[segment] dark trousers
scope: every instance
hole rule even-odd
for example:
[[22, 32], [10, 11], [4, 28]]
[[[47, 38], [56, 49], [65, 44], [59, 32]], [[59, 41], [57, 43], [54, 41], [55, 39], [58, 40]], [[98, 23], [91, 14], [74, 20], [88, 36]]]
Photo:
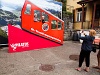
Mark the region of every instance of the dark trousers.
[[90, 63], [90, 55], [91, 51], [89, 51], [81, 50], [79, 58], [79, 67], [81, 67], [84, 60], [85, 58], [86, 67], [89, 67]]

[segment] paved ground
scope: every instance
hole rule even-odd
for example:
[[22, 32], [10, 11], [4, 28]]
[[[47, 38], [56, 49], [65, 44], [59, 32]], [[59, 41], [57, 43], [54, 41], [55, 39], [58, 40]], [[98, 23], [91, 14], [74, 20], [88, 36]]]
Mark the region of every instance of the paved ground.
[[[76, 60], [72, 60], [70, 59], [71, 57], [69, 56], [74, 55], [79, 55], [80, 49], [81, 44], [80, 43], [76, 43], [71, 41], [65, 41], [63, 46], [50, 48], [46, 49], [28, 51], [17, 53], [7, 53], [8, 49], [7, 47], [0, 49], [0, 75], [100, 75], [100, 73], [96, 71], [98, 70], [92, 68], [93, 65], [97, 65], [96, 54], [98, 53], [91, 53], [91, 59], [90, 72], [86, 72], [83, 70], [80, 72], [79, 72], [74, 69], [78, 66], [78, 62], [76, 58]], [[52, 65], [52, 67], [48, 66], [48, 67], [41, 68], [41, 66], [46, 65], [44, 64], [48, 65]], [[83, 63], [83, 67], [81, 68], [84, 68], [85, 67], [85, 63]], [[44, 69], [49, 69], [47, 70]], [[50, 70], [51, 68], [51, 72]]]

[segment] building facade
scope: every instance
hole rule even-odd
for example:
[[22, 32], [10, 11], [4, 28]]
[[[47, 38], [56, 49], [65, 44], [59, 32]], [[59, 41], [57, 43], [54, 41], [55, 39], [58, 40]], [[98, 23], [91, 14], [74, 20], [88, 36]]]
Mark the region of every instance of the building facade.
[[66, 9], [67, 11], [73, 13], [73, 28], [74, 30], [87, 29], [93, 29], [91, 28], [95, 29], [100, 28], [100, 0], [67, 0]]

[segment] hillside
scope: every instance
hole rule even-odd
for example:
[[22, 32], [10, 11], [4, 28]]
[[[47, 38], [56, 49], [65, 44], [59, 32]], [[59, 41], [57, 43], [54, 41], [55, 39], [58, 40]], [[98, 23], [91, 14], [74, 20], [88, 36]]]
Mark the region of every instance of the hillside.
[[4, 19], [14, 19], [18, 18], [16, 15], [9, 11], [4, 10], [0, 9], [0, 17], [2, 17]]
[[9, 11], [4, 10], [0, 9], [0, 26], [4, 26], [8, 24], [10, 21], [15, 20], [18, 18], [15, 14]]

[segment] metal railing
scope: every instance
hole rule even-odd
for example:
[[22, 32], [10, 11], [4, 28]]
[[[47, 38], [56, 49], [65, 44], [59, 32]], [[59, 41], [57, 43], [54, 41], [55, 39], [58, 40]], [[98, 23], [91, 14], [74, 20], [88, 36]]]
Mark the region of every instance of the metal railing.
[[[84, 23], [83, 21], [83, 26], [82, 29], [91, 29], [92, 27], [91, 21], [85, 21]], [[99, 20], [95, 20], [94, 23], [93, 29], [94, 27], [94, 29], [98, 29], [99, 28], [100, 30], [100, 27]], [[77, 27], [81, 27], [82, 23], [82, 22], [77, 22], [73, 24]]]
[[90, 29], [91, 28], [91, 24], [90, 21], [86, 21], [84, 22], [83, 23], [83, 29]]
[[82, 22], [78, 22], [74, 23], [74, 28], [77, 29], [82, 29], [80, 28], [85, 29], [91, 29], [91, 22], [90, 21], [86, 21], [84, 22], [83, 23], [83, 28], [82, 26]]
[[94, 28], [99, 28], [99, 20], [95, 20], [94, 23]]

